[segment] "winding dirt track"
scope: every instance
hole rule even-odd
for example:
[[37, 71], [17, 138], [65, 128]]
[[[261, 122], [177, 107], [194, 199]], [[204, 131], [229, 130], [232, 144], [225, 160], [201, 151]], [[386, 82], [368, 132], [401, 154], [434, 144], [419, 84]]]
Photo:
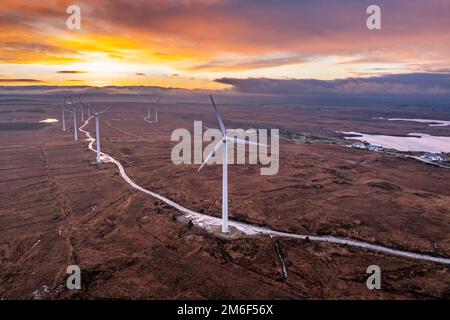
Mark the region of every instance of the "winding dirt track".
[[[263, 234], [271, 236], [285, 237], [290, 238], [331, 243], [350, 246], [377, 252], [419, 260], [421, 260], [450, 265], [450, 259], [438, 257], [406, 251], [394, 249], [366, 242], [331, 236], [320, 236], [297, 234], [288, 233], [274, 230], [246, 223], [229, 220], [229, 225], [248, 235], [254, 235]], [[101, 153], [102, 162], [110, 162], [115, 164], [118, 168], [121, 176], [130, 186], [159, 200], [183, 213], [185, 218], [192, 220], [193, 223], [205, 229], [211, 230], [221, 225], [221, 219], [197, 212], [186, 208], [165, 197], [144, 188], [140, 186], [128, 177], [121, 163], [112, 157], [105, 153]], [[88, 131], [83, 129], [93, 117], [89, 117], [79, 129], [82, 132], [86, 135], [89, 142], [88, 148], [95, 153], [96, 151], [93, 147], [95, 140]]]

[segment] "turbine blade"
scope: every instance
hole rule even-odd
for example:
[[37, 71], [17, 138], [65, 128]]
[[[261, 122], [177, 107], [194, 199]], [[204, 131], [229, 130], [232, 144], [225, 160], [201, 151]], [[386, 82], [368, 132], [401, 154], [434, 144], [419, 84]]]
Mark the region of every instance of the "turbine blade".
[[199, 173], [204, 166], [210, 159], [219, 149], [223, 144], [223, 143], [222, 139], [220, 142], [216, 143], [216, 146], [215, 144], [214, 148], [205, 159], [202, 164], [198, 170]]
[[231, 141], [229, 142], [234, 142], [242, 144], [254, 145], [267, 147], [267, 145], [265, 144], [257, 143], [249, 140], [245, 140], [237, 138], [234, 138], [227, 136], [227, 140]]
[[107, 113], [105, 112], [111, 108], [109, 107], [105, 109], [97, 113], [101, 115], [105, 113]]
[[223, 122], [217, 109], [216, 105], [212, 96], [211, 94], [210, 97], [210, 98], [213, 105], [214, 111], [216, 115], [216, 117], [218, 121], [220, 128], [221, 131], [224, 136], [226, 135], [226, 130]]

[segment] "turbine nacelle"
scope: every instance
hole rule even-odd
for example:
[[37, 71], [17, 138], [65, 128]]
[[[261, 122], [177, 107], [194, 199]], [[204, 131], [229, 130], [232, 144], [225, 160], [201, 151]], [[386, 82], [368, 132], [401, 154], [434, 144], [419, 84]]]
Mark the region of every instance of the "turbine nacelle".
[[69, 104], [69, 105], [73, 103], [72, 102], [71, 97], [64, 97], [64, 105]]
[[93, 115], [94, 117], [98, 117], [106, 113], [106, 112], [109, 108], [109, 107], [105, 109], [99, 112], [98, 112], [94, 110], [94, 115]]

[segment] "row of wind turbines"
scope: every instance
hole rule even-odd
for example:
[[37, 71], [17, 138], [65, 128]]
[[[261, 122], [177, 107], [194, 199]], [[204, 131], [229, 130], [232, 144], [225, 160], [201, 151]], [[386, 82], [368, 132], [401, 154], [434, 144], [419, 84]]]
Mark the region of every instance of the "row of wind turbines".
[[[88, 119], [95, 116], [96, 134], [96, 163], [101, 163], [100, 138], [100, 122], [99, 120], [100, 116], [104, 114], [108, 109], [98, 112], [93, 109], [94, 113], [91, 116], [91, 111], [90, 104], [84, 103], [82, 99], [78, 97], [78, 104], [80, 105], [81, 119], [82, 122], [85, 122], [84, 115], [84, 107], [87, 107]], [[69, 112], [73, 114], [73, 122], [74, 140], [77, 141], [78, 139], [77, 113], [77, 111], [75, 104], [72, 97], [64, 97], [64, 103], [62, 109], [62, 126], [64, 133], [66, 130], [66, 124], [65, 109], [67, 104], [72, 107]]]
[[[88, 115], [88, 119], [95, 116], [96, 138], [96, 163], [101, 163], [102, 159], [101, 157], [100, 142], [100, 117], [106, 112], [108, 108], [102, 111], [98, 112], [93, 109], [94, 113], [91, 116], [91, 109], [89, 103], [84, 103], [81, 97], [77, 97], [79, 106], [80, 104], [81, 120], [84, 124], [85, 121], [84, 116], [84, 108], [87, 108]], [[63, 131], [66, 132], [66, 123], [65, 110], [67, 104], [72, 107], [69, 112], [73, 114], [74, 140], [77, 141], [78, 139], [77, 112], [77, 111], [73, 97], [64, 97], [64, 103], [62, 109], [62, 123]], [[156, 101], [152, 103], [155, 104], [155, 121], [150, 121], [151, 117], [150, 109], [151, 101], [152, 96], [150, 95], [147, 105], [148, 107], [148, 114], [146, 118], [145, 117], [146, 121], [158, 123], [158, 112], [157, 105], [160, 100], [159, 96], [156, 97]]]
[[[147, 117], [144, 117], [144, 120], [150, 123], [155, 122], [153, 123], [158, 123], [158, 112], [157, 105], [159, 104], [160, 100], [160, 96], [156, 96], [155, 102], [152, 102], [152, 95], [149, 95], [148, 100], [147, 104], [146, 102], [147, 108]], [[155, 119], [154, 121], [150, 120], [151, 118], [150, 106], [152, 105], [153, 104], [155, 105], [154, 109], [155, 115]]]
[[[213, 149], [204, 160], [198, 170], [199, 173], [207, 162], [222, 148], [223, 150], [222, 155], [223, 159], [222, 164], [222, 222], [221, 229], [222, 233], [229, 233], [228, 218], [228, 154], [227, 150], [228, 142], [232, 143], [254, 145], [267, 147], [267, 145], [257, 143], [247, 140], [239, 139], [235, 137], [231, 137], [227, 135], [226, 128], [221, 117], [214, 100], [210, 94], [210, 98], [216, 118], [218, 122], [220, 130], [222, 134], [222, 139], [215, 145]], [[106, 109], [100, 112], [96, 112], [94, 109], [94, 115], [91, 115], [90, 105], [85, 103], [78, 97], [79, 103], [81, 106], [81, 119], [84, 123], [84, 111], [83, 107], [87, 107], [88, 115], [88, 119], [95, 116], [96, 138], [96, 162], [101, 163], [100, 138], [100, 117], [108, 110]], [[65, 114], [65, 104], [73, 106], [74, 104], [73, 100], [70, 96], [69, 98], [64, 98], [64, 105], [62, 111], [62, 119], [63, 131], [66, 131]], [[78, 141], [77, 130], [78, 132], [77, 121], [76, 108], [73, 107], [70, 112], [73, 114], [74, 130], [74, 139]], [[146, 120], [150, 121], [151, 116], [150, 109], [150, 97], [147, 105], [148, 109]], [[157, 124], [158, 118], [157, 107], [155, 106], [155, 121]], [[158, 97], [155, 105], [160, 101]]]

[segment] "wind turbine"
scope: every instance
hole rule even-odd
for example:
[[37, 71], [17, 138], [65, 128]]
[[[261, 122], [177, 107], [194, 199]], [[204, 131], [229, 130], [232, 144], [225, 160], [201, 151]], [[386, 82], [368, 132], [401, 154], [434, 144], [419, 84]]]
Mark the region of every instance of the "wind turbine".
[[254, 145], [261, 146], [265, 146], [265, 145], [246, 140], [240, 139], [235, 137], [231, 137], [227, 136], [225, 127], [212, 96], [210, 94], [210, 97], [217, 120], [219, 124], [220, 130], [222, 134], [222, 140], [215, 144], [214, 148], [206, 158], [198, 170], [198, 173], [209, 160], [222, 146], [223, 149], [222, 176], [222, 233], [229, 233], [228, 222], [228, 163], [227, 142], [230, 141], [231, 143], [236, 142], [236, 143]]
[[[153, 95], [149, 94], [151, 95], [148, 95], [148, 102], [146, 103], [147, 107], [147, 117], [143, 118], [148, 121], [146, 122], [153, 123], [158, 123], [158, 115], [157, 106], [161, 98], [158, 96], [156, 96], [156, 98], [153, 103], [152, 100]], [[151, 105], [155, 105], [154, 109], [155, 113], [155, 120], [153, 121], [149, 121], [151, 118], [151, 114], [150, 107]]]
[[64, 103], [62, 113], [62, 121], [63, 129], [64, 133], [66, 130], [65, 113], [65, 105], [68, 104], [72, 104], [72, 102], [70, 98], [68, 97], [64, 97]]
[[65, 116], [65, 106], [63, 106], [62, 111], [62, 125], [64, 133], [66, 131]]
[[104, 114], [107, 110], [108, 108], [100, 112], [96, 112], [94, 109], [94, 113], [95, 112], [93, 116], [95, 117], [96, 131], [96, 162], [99, 163], [101, 162], [100, 140], [100, 125], [99, 120], [100, 116]]
[[158, 112], [157, 105], [159, 104], [161, 97], [159, 96], [158, 95], [154, 103], [155, 105], [155, 123], [158, 123]]
[[89, 119], [91, 116], [90, 111], [90, 107], [89, 103], [85, 103], [81, 98], [80, 96], [79, 100], [81, 105], [81, 115], [83, 123], [84, 121], [84, 107], [87, 107], [88, 117]]
[[150, 109], [152, 95], [150, 94], [149, 93], [148, 97], [146, 105], [147, 105], [147, 120], [149, 120], [151, 118]]
[[73, 115], [74, 131], [74, 140], [77, 141], [78, 139], [78, 137], [77, 130], [78, 132], [77, 121], [76, 111], [75, 107], [72, 111]]

